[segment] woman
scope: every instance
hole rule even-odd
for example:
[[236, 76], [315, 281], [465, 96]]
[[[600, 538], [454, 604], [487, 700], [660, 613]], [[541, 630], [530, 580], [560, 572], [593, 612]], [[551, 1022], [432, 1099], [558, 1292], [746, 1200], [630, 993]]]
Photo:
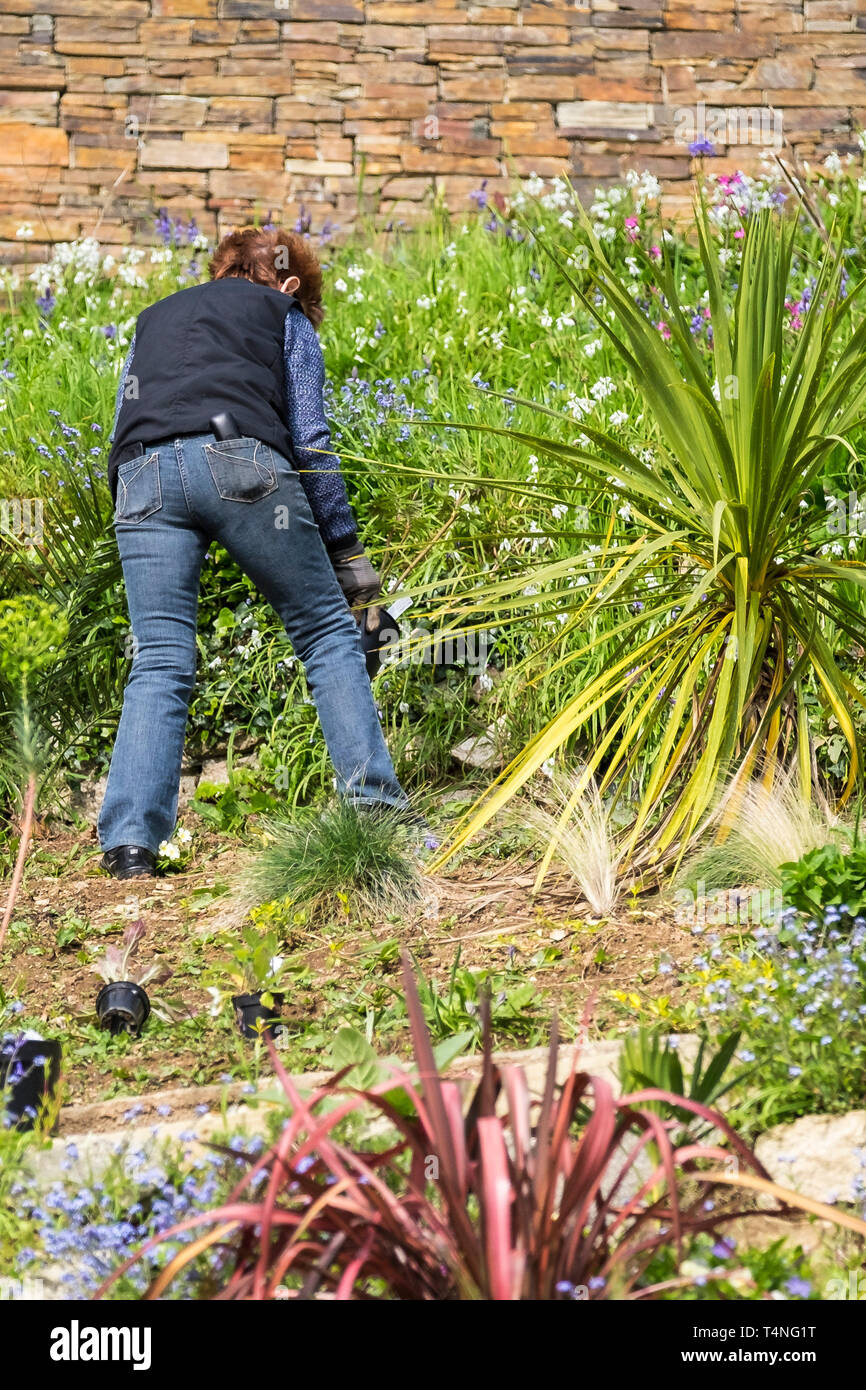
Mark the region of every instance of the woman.
[[104, 865], [116, 879], [155, 873], [157, 846], [174, 831], [187, 712], [195, 680], [197, 608], [201, 567], [211, 541], [222, 544], [275, 608], [304, 666], [337, 777], [338, 790], [360, 806], [408, 804], [387, 751], [367, 677], [358, 624], [378, 629], [380, 580], [360, 544], [323, 410], [324, 365], [316, 330], [323, 316], [320, 267], [303, 237], [283, 231], [246, 228], [222, 239], [210, 264], [210, 281], [173, 294], [140, 314], [119, 387], [108, 472], [133, 636], [133, 660], [98, 827]]

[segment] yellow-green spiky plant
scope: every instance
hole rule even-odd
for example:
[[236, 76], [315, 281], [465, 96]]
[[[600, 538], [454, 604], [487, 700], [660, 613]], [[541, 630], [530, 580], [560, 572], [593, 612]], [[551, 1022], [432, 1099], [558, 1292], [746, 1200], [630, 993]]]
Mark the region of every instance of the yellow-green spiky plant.
[[[637, 306], [607, 259], [584, 213], [580, 225], [591, 254], [584, 270], [570, 250], [543, 246], [617, 351], [661, 437], [653, 464], [583, 419], [578, 443], [485, 425], [465, 426], [511, 437], [573, 469], [576, 481], [615, 490], [628, 503], [640, 533], [636, 539], [605, 537], [583, 603], [562, 629], [576, 638], [562, 665], [584, 658], [605, 642], [608, 655], [471, 809], [435, 863], [441, 864], [501, 808], [559, 748], [602, 716], [601, 732], [593, 738], [574, 797], [596, 776], [601, 793], [641, 781], [640, 799], [626, 841], [626, 861], [658, 862], [683, 849], [727, 778], [760, 765], [771, 775], [788, 743], [797, 745], [801, 779], [808, 790], [811, 762], [804, 686], [814, 683], [850, 745], [848, 797], [861, 769], [851, 702], [862, 699], [839, 667], [823, 630], [826, 619], [859, 643], [866, 643], [866, 625], [844, 586], [866, 584], [866, 567], [856, 559], [835, 560], [820, 553], [801, 505], [836, 447], [854, 452], [847, 438], [866, 412], [866, 324], [851, 322], [864, 282], [842, 293], [843, 250], [831, 237], [799, 335], [790, 332], [785, 304], [798, 223], [768, 208], [745, 222], [738, 287], [729, 309], [718, 241], [705, 207], [698, 206], [697, 228], [713, 328], [712, 360], [699, 352], [678, 299], [675, 276], [664, 258], [657, 271], [671, 343]], [[525, 577], [466, 595], [463, 617], [501, 607], [531, 612], [538, 599], [520, 599]], [[590, 619], [604, 609], [616, 617], [594, 636]], [[648, 594], [647, 577], [660, 570], [665, 580]], [[641, 766], [652, 747], [652, 766]]]

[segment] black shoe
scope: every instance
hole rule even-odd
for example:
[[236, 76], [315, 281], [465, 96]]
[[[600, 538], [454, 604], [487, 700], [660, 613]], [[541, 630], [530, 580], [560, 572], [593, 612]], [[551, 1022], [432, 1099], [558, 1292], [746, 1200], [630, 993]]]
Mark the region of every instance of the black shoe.
[[102, 859], [102, 865], [115, 879], [123, 880], [139, 876], [156, 876], [156, 856], [146, 848], [134, 845], [121, 845], [106, 851]]

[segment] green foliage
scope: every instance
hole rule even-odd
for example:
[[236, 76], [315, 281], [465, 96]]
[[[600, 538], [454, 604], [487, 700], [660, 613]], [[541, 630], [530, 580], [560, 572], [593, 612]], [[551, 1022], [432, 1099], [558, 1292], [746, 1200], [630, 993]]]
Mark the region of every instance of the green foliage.
[[240, 768], [235, 771], [225, 785], [199, 781], [195, 797], [191, 803], [191, 809], [201, 816], [212, 828], [222, 833], [237, 834], [243, 830], [249, 817], [266, 813], [272, 814], [279, 808], [276, 799], [260, 786], [260, 779], [252, 769]]
[[275, 932], [265, 932], [250, 926], [238, 935], [225, 937], [225, 943], [229, 948], [229, 956], [212, 967], [206, 978], [216, 1007], [220, 1007], [223, 996], [228, 993], [225, 982], [229, 982], [234, 993], [262, 993], [264, 1006], [272, 1007], [274, 994], [282, 993], [290, 981], [304, 978], [309, 973], [298, 959], [288, 958], [280, 953], [280, 939]]
[[27, 689], [37, 676], [56, 662], [68, 637], [68, 621], [52, 605], [36, 595], [30, 594], [0, 601], [0, 674], [14, 690]]
[[664, 249], [657, 270], [657, 294], [664, 304], [664, 336], [640, 307], [583, 210], [577, 214], [589, 257], [578, 257], [577, 235], [565, 247], [539, 237], [560, 274], [613, 347], [654, 421], [648, 452], [583, 418], [578, 442], [566, 439], [564, 417], [539, 405], [552, 424], [548, 435], [484, 424], [464, 427], [515, 440], [568, 466], [584, 486], [613, 487], [634, 518], [636, 535], [622, 539], [608, 535], [588, 574], [585, 554], [538, 568], [535, 585], [499, 582], [478, 587], [466, 601], [466, 616], [482, 603], [517, 615], [536, 605], [536, 588], [553, 589], [569, 571], [588, 577], [586, 599], [562, 625], [577, 641], [562, 663], [574, 664], [600, 646], [589, 619], [608, 610], [614, 622], [602, 632], [607, 658], [596, 676], [584, 670], [555, 716], [526, 746], [466, 822], [452, 849], [474, 833], [574, 735], [587, 733], [603, 710], [602, 735], [586, 753], [583, 785], [603, 767], [600, 788], [622, 795], [640, 778], [641, 792], [627, 841], [629, 851], [648, 841], [652, 859], [685, 847], [731, 770], [747, 776], [757, 760], [776, 761], [796, 730], [801, 781], [808, 789], [812, 755], [803, 681], [819, 686], [851, 753], [845, 795], [851, 792], [859, 767], [853, 707], [859, 697], [839, 666], [821, 625], [825, 618], [859, 644], [866, 642], [861, 603], [846, 596], [866, 586], [866, 568], [859, 559], [835, 559], [817, 544], [806, 500], [850, 433], [862, 430], [866, 400], [866, 324], [860, 315], [861, 282], [843, 294], [844, 249], [837, 239], [827, 247], [798, 334], [791, 336], [788, 293], [800, 232], [768, 207], [745, 220], [737, 286], [730, 310], [725, 285], [730, 250], [702, 203], [695, 222], [713, 329], [711, 353], [700, 352], [683, 309], [675, 249]]
[[[619, 1062], [619, 1076], [623, 1092], [629, 1094], [649, 1088], [665, 1090], [679, 1096], [683, 1096], [717, 1110], [720, 1101], [742, 1078], [742, 1073], [732, 1076], [727, 1074], [740, 1039], [740, 1033], [734, 1033], [711, 1046], [705, 1037], [701, 1039], [697, 1055], [687, 1079], [678, 1050], [671, 1039], [660, 1036], [658, 1032], [642, 1028], [625, 1038]], [[660, 1102], [641, 1102], [649, 1109], [655, 1108], [667, 1117], [674, 1116], [685, 1124], [693, 1121], [693, 1115]], [[709, 1050], [710, 1055], [704, 1065], [705, 1055]]]
[[[765, 1300], [774, 1297], [802, 1300], [821, 1299], [821, 1292], [813, 1272], [811, 1259], [804, 1254], [803, 1249], [782, 1237], [766, 1246], [738, 1248], [738, 1242], [730, 1237], [701, 1234], [693, 1239], [679, 1271], [691, 1280], [686, 1287], [671, 1287], [660, 1293], [664, 1300], [680, 1299], [691, 1301]], [[655, 1255], [648, 1265], [641, 1285], [646, 1288], [675, 1279], [677, 1271], [674, 1249], [670, 1246]]]
[[[862, 428], [856, 419], [857, 382], [834, 344], [822, 363], [820, 318], [829, 330], [836, 260], [810, 225], [797, 227], [785, 290], [746, 272], [737, 208], [753, 232], [777, 190], [765, 179], [709, 184], [718, 286], [697, 253], [692, 231], [662, 225], [651, 176], [596, 194], [585, 227], [564, 181], [520, 187], [504, 214], [435, 205], [423, 226], [385, 231], [368, 221], [360, 238], [322, 249], [329, 314], [321, 331], [329, 373], [327, 410], [361, 528], [390, 593], [412, 591], [411, 624], [490, 635], [490, 670], [479, 690], [471, 664], [383, 669], [374, 688], [403, 783], [424, 788], [451, 775], [453, 744], [496, 723], [506, 753], [516, 754], [588, 690], [597, 694], [563, 734], [562, 758], [598, 753], [598, 775], [621, 800], [625, 826], [642, 799], [663, 820], [701, 739], [720, 762], [730, 724], [715, 755], [707, 734], [712, 680], [727, 614], [744, 611], [728, 580], [737, 563], [724, 560], [749, 524], [750, 593], [771, 591], [768, 612], [777, 612], [784, 587], [804, 603], [845, 682], [862, 687], [857, 643], [864, 596], [855, 574], [863, 544], [830, 533], [825, 494], [862, 490]], [[64, 248], [21, 285], [3, 272], [16, 311], [2, 332], [0, 497], [26, 492], [45, 500], [45, 541], [35, 548], [0, 544], [0, 588], [4, 595], [38, 592], [69, 618], [68, 649], [40, 681], [34, 717], [46, 733], [49, 773], [79, 778], [105, 770], [128, 668], [129, 631], [110, 519], [104, 457], [118, 372], [140, 309], [205, 273], [199, 245], [128, 249], [114, 264], [89, 239]], [[235, 728], [258, 746], [262, 777], [208, 803], [213, 825], [237, 830], [272, 797], [283, 807], [306, 805], [331, 791], [331, 770], [304, 679], [276, 619], [222, 547], [213, 544], [202, 571], [198, 682], [189, 714], [189, 750], [194, 755], [223, 746]], [[789, 743], [794, 704], [811, 737], [818, 767], [839, 790], [855, 767], [844, 710], [806, 663], [768, 697], [756, 674], [767, 625], [747, 613], [756, 642], [745, 740], [774, 699]], [[782, 574], [760, 572], [761, 512], [772, 514], [771, 477], [756, 461], [797, 431], [800, 406], [821, 439], [800, 499]], [[666, 741], [691, 622], [702, 612], [709, 646], [693, 683], [704, 721], [680, 761]], [[864, 232], [861, 160], [836, 177], [815, 171], [816, 208], [835, 208], [848, 270], [857, 265]], [[713, 398], [729, 305], [740, 401]], [[723, 435], [739, 463], [736, 489], [721, 472], [729, 508], [718, 513], [708, 474], [724, 455]], [[836, 337], [859, 331], [862, 299], [853, 280], [839, 308]], [[768, 390], [775, 403], [773, 434], [758, 424], [753, 462], [745, 466], [744, 441]], [[797, 365], [820, 367], [817, 391], [802, 390], [782, 420]], [[767, 640], [769, 670], [785, 625], [793, 647], [800, 638], [786, 612]], [[638, 738], [604, 743], [624, 707]], [[537, 447], [538, 408], [552, 413], [550, 447]], [[669, 404], [658, 407], [658, 372], [674, 372]], [[638, 373], [623, 372], [621, 347], [632, 334]], [[776, 353], [768, 389], [760, 375], [775, 347], [766, 330], [775, 312]], [[58, 307], [47, 316], [36, 297], [50, 280]], [[0, 738], [8, 743], [8, 691], [0, 692]], [[640, 465], [629, 480], [610, 439]], [[830, 430], [820, 408], [834, 389], [838, 406]], [[687, 493], [697, 468], [703, 469], [698, 508]], [[769, 481], [764, 497], [745, 491], [756, 473]], [[669, 539], [681, 524], [690, 527], [685, 548]], [[688, 612], [703, 575], [713, 586]], [[508, 433], [455, 429], [461, 420]], [[671, 497], [676, 515], [663, 513], [658, 489]], [[650, 642], [647, 665], [628, 655]], [[684, 435], [696, 458], [681, 459]], [[845, 428], [851, 448], [831, 439]]]
[[832, 906], [844, 907], [851, 917], [860, 915], [866, 908], [866, 846], [860, 844], [847, 851], [836, 845], [825, 845], [807, 852], [799, 860], [781, 865], [781, 890], [785, 904], [802, 912], [821, 918], [825, 908]]
[[426, 1023], [432, 1037], [437, 1040], [468, 1032], [480, 1043], [482, 1036], [482, 1000], [489, 998], [490, 1024], [494, 1035], [514, 1041], [534, 1042], [541, 1032], [540, 1000], [535, 986], [512, 973], [485, 968], [469, 968], [460, 965], [461, 953], [459, 947], [446, 985], [441, 986], [418, 971], [418, 991]]

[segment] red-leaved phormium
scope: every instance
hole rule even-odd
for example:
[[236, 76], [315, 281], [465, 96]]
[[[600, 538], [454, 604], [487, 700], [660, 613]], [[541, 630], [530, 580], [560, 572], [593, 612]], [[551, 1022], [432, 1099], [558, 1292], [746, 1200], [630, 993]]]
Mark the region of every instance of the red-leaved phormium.
[[[607, 1081], [577, 1070], [577, 1051], [564, 1081], [557, 1082], [558, 1038], [554, 1023], [543, 1096], [533, 1101], [523, 1068], [495, 1064], [487, 1031], [479, 1085], [465, 1105], [458, 1084], [439, 1075], [412, 971], [404, 957], [403, 972], [416, 1069], [395, 1071], [387, 1080], [365, 1091], [345, 1085], [346, 1068], [305, 1099], [271, 1048], [273, 1064], [287, 1097], [289, 1114], [277, 1142], [256, 1158], [223, 1205], [188, 1219], [150, 1241], [103, 1286], [103, 1290], [159, 1243], [198, 1230], [153, 1281], [145, 1296], [158, 1299], [189, 1262], [211, 1251], [219, 1299], [256, 1300], [321, 1297], [410, 1300], [616, 1298], [652, 1298], [646, 1268], [661, 1247], [672, 1246], [678, 1265], [691, 1237], [744, 1214], [714, 1199], [732, 1162], [758, 1185], [769, 1176], [722, 1116], [687, 1098], [652, 1089], [617, 1099]], [[390, 1140], [382, 1151], [341, 1140], [347, 1118], [377, 1111], [386, 1119]], [[683, 1111], [716, 1131], [718, 1144], [683, 1142]], [[662, 1101], [661, 1114], [640, 1105]]]

